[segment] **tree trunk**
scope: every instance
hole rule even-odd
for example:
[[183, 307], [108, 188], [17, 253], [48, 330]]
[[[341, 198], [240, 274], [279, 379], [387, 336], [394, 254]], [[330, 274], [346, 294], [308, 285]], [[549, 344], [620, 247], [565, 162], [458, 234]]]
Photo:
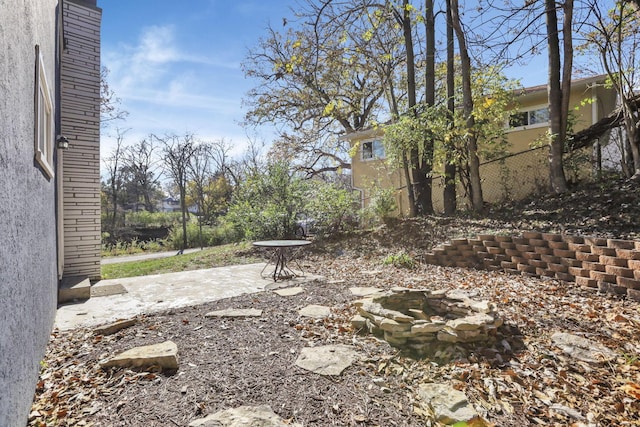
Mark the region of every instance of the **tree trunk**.
[[[425, 22], [426, 44], [425, 83], [425, 102], [428, 108], [432, 108], [435, 104], [435, 17], [433, 9], [433, 0], [425, 0]], [[419, 168], [419, 175], [422, 182], [420, 186], [420, 197], [417, 202], [420, 209], [420, 213], [424, 215], [433, 213], [432, 191], [432, 175], [434, 148], [434, 139], [432, 134], [428, 133], [425, 137], [421, 161]]]
[[475, 120], [473, 114], [473, 102], [471, 84], [471, 61], [468, 53], [465, 36], [460, 21], [458, 0], [451, 0], [451, 10], [452, 24], [457, 37], [461, 60], [462, 87], [463, 93], [463, 114], [466, 119], [466, 128], [467, 134], [465, 138], [469, 164], [469, 179], [471, 187], [472, 208], [480, 213], [483, 209], [483, 199], [480, 175], [479, 170], [479, 159], [477, 153], [477, 138], [475, 132]]
[[[415, 114], [416, 96], [415, 63], [411, 21], [409, 6], [409, 0], [403, 0], [403, 7], [402, 22], [405, 45], [406, 53], [407, 87], [408, 107], [413, 115]], [[410, 149], [409, 157], [412, 183], [410, 190], [414, 193], [414, 204], [410, 209], [410, 216], [415, 217], [419, 211], [419, 202], [422, 198], [421, 190], [422, 182], [420, 175], [419, 165], [420, 161], [418, 147]]]
[[[446, 78], [447, 86], [447, 97], [448, 119], [451, 129], [454, 125], [455, 100], [454, 97], [455, 93], [454, 46], [454, 37], [451, 16], [451, 0], [447, 0], [446, 4], [447, 12], [447, 74]], [[445, 156], [444, 177], [445, 181], [443, 197], [445, 214], [453, 214], [456, 210], [456, 187], [455, 178], [456, 168], [454, 161], [453, 145], [449, 143], [445, 147], [446, 151]]]
[[407, 188], [407, 194], [409, 206], [409, 216], [413, 217], [417, 216], [417, 205], [412, 187], [411, 172], [407, 156], [404, 152], [402, 155], [402, 166], [405, 180]]
[[181, 206], [183, 237], [183, 241], [182, 250], [187, 249], [187, 231], [186, 216], [187, 218], [186, 211], [187, 211], [186, 204], [186, 192], [185, 190], [186, 184], [184, 181], [180, 183], [180, 190]]
[[[409, 162], [407, 158], [408, 153], [404, 152], [402, 154], [402, 168], [407, 190], [406, 192], [409, 205], [409, 213], [410, 217], [414, 217], [417, 215], [416, 204], [411, 182], [411, 174]], [[389, 80], [388, 95], [388, 100], [394, 120], [399, 117], [399, 113], [397, 101], [394, 90], [393, 81], [390, 76], [387, 76]]]
[[[563, 114], [563, 93], [560, 80], [561, 60], [560, 53], [557, 16], [556, 9], [555, 0], [545, 0], [545, 7], [548, 48], [548, 67], [549, 71], [548, 90], [548, 96], [550, 129], [549, 142], [550, 148], [549, 152], [550, 178], [551, 190], [556, 193], [562, 193], [567, 191], [567, 185], [563, 167], [563, 135], [566, 135], [566, 114]], [[565, 33], [564, 38], [568, 37]]]

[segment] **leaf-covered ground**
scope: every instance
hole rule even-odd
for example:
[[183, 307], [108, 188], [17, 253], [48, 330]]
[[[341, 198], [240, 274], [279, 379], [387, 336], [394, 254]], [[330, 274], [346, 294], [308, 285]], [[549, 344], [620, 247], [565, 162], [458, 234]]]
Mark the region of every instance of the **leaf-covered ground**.
[[[548, 425], [603, 426], [638, 425], [640, 418], [640, 303], [606, 296], [555, 281], [479, 271], [417, 264], [414, 269], [398, 268], [383, 263], [388, 256], [402, 251], [419, 261], [420, 255], [436, 244], [452, 237], [472, 236], [480, 232], [513, 233], [531, 229], [634, 239], [640, 239], [640, 191], [627, 183], [618, 182], [611, 186], [577, 190], [560, 198], [541, 198], [492, 211], [489, 219], [467, 217], [414, 219], [329, 242], [318, 242], [302, 261], [306, 269], [326, 276], [327, 280], [306, 285], [303, 294], [283, 297], [268, 291], [142, 317], [136, 325], [110, 336], [98, 336], [88, 329], [53, 333], [34, 400], [29, 425], [160, 426], [182, 426], [209, 413], [236, 406], [266, 404], [285, 420], [308, 426], [411, 426], [438, 425], [416, 400], [416, 389], [422, 382], [445, 382], [463, 391], [485, 421], [500, 426]], [[353, 332], [349, 321], [355, 310], [349, 288], [364, 286], [391, 287], [400, 286], [459, 289], [496, 303], [505, 323], [493, 344], [468, 349], [453, 346], [430, 359], [411, 359], [378, 339]], [[97, 362], [125, 349], [170, 339], [178, 344], [180, 367], [175, 374], [100, 369]], [[302, 347], [341, 343], [355, 346], [362, 358], [338, 377], [322, 377], [297, 368], [294, 363]], [[565, 332], [587, 338], [613, 350], [617, 356], [609, 363], [594, 365], [572, 359], [549, 339], [554, 332]], [[224, 308], [262, 308], [262, 317], [243, 319], [205, 319], [204, 313]], [[332, 306], [332, 315], [317, 321], [299, 316], [298, 310], [311, 303]]]

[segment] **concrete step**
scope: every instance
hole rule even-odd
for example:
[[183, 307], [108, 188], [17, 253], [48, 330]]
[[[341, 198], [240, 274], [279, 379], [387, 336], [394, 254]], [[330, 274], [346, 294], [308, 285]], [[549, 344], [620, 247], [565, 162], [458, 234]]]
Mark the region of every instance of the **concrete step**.
[[58, 303], [64, 303], [76, 300], [85, 300], [91, 298], [91, 283], [88, 277], [78, 276], [80, 277], [66, 277], [62, 279], [62, 284], [58, 291]]

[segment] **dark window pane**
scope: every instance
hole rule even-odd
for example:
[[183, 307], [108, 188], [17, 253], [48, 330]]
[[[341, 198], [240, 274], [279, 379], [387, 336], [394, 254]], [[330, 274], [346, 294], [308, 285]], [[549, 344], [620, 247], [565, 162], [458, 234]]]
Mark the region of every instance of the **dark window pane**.
[[372, 159], [373, 157], [373, 143], [371, 142], [364, 142], [362, 146], [362, 159], [365, 160]]
[[518, 112], [510, 115], [509, 122], [509, 126], [513, 128], [513, 127], [517, 127], [524, 126], [528, 125], [528, 116], [527, 112]]

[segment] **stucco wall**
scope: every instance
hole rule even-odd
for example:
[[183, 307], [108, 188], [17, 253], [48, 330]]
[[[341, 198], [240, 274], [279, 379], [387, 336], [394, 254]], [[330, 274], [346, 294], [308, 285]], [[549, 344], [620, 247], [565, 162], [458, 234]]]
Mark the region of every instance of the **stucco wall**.
[[0, 153], [0, 219], [0, 426], [22, 426], [26, 424], [39, 370], [39, 363], [43, 356], [55, 315], [57, 287], [54, 180], [48, 178], [34, 162], [34, 94], [35, 44], [40, 45], [50, 87], [55, 84], [55, 58], [56, 0], [0, 0], [0, 139], [2, 146]]

